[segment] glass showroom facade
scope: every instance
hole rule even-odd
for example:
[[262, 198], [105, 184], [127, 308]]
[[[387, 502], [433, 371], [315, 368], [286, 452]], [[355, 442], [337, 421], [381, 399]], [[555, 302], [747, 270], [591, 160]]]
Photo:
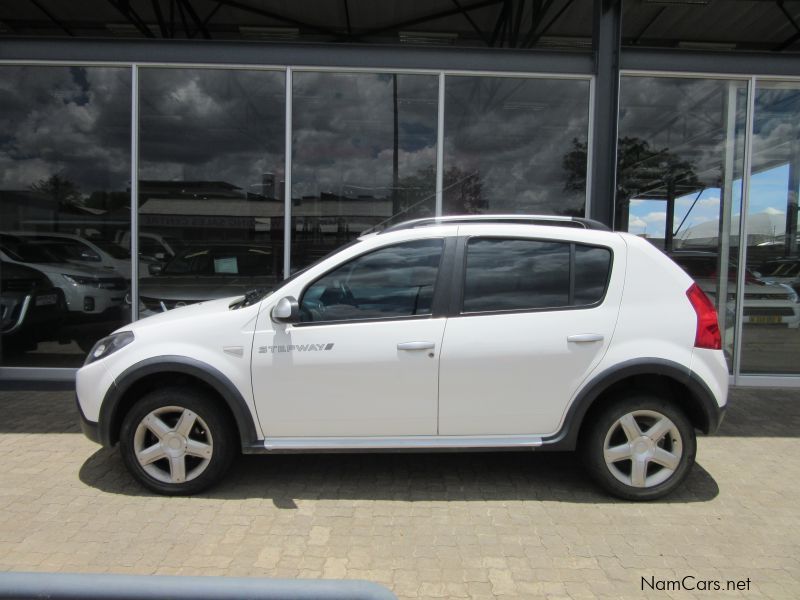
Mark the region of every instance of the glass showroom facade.
[[[75, 368], [96, 339], [134, 319], [198, 301], [273, 285], [371, 228], [411, 218], [448, 214], [532, 213], [589, 216], [595, 77], [584, 73], [547, 74], [424, 70], [181, 64], [4, 64], [0, 64], [0, 277], [3, 302], [0, 368]], [[772, 78], [623, 71], [619, 83], [618, 140], [613, 226], [646, 237], [690, 273], [717, 304], [732, 375], [780, 378], [800, 374], [800, 262], [797, 201], [800, 190], [800, 80]]]

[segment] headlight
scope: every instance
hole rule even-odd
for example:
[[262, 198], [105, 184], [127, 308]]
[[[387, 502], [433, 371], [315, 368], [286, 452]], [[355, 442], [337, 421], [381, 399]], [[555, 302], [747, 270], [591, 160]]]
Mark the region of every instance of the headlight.
[[778, 284], [782, 287], [787, 290], [788, 295], [790, 301], [796, 303], [800, 302], [800, 298], [797, 293], [790, 285], [786, 284]]
[[88, 354], [83, 365], [87, 365], [95, 361], [106, 357], [134, 341], [135, 337], [132, 331], [125, 331], [116, 333], [103, 338], [96, 343]]
[[76, 286], [81, 285], [89, 285], [94, 287], [98, 287], [98, 283], [97, 280], [89, 277], [83, 277], [74, 275], [62, 274], [63, 277], [71, 284]]

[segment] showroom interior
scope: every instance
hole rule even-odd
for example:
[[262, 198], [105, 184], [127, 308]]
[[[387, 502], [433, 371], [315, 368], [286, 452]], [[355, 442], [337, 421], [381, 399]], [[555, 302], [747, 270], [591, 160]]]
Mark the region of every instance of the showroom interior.
[[0, 284], [3, 312], [0, 333], [0, 381], [43, 386], [70, 383], [93, 341], [132, 320], [195, 302], [274, 285], [363, 233], [411, 218], [455, 214], [548, 214], [591, 217], [649, 240], [684, 268], [717, 305], [732, 382], [737, 385], [800, 386], [800, 256], [798, 224], [800, 165], [800, 0], [557, 0], [315, 1], [293, 4], [263, 0], [93, 0], [68, 4], [47, 0], [22, 0], [0, 6]]

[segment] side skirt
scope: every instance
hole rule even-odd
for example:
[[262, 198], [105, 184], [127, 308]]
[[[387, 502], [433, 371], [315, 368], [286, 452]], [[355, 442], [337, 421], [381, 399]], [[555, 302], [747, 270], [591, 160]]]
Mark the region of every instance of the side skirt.
[[538, 436], [503, 436], [414, 436], [392, 437], [335, 437], [313, 438], [271, 438], [244, 448], [244, 453], [251, 454], [312, 452], [372, 452], [459, 451], [514, 450], [532, 450], [542, 446], [542, 438]]

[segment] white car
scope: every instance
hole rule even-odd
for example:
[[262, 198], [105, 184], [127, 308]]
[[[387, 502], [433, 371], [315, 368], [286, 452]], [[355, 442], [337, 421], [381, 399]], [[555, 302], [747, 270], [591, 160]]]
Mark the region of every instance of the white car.
[[281, 283], [276, 290], [194, 304], [140, 320], [99, 341], [76, 376], [82, 428], [89, 438], [106, 446], [119, 444], [126, 467], [147, 488], [165, 494], [193, 494], [220, 480], [236, 453], [480, 449], [582, 450], [591, 475], [612, 494], [629, 499], [656, 499], [678, 487], [693, 466], [696, 449], [695, 429], [713, 433], [720, 423], [727, 398], [728, 376], [714, 307], [688, 275], [649, 243], [629, 234], [611, 232], [597, 222], [573, 218], [480, 216], [422, 219], [367, 235]]
[[[791, 329], [800, 328], [800, 298], [791, 285], [773, 278], [760, 277], [748, 268], [744, 274], [743, 323], [755, 325], [784, 325]], [[668, 255], [695, 280], [712, 301], [716, 300], [718, 282], [717, 257], [715, 253], [699, 251], [676, 251]], [[737, 281], [737, 269], [732, 265], [729, 270], [726, 308], [728, 312], [728, 324], [732, 326], [736, 299]]]
[[[43, 232], [6, 232], [9, 234], [23, 239], [51, 243], [59, 253], [72, 263], [111, 272], [122, 277], [127, 280], [131, 280], [131, 259], [129, 251], [113, 242], [86, 238], [74, 234]], [[145, 275], [149, 274], [149, 268], [153, 261], [139, 259], [139, 273]]]
[[99, 316], [112, 311], [121, 311], [124, 305], [124, 298], [128, 288], [128, 282], [115, 273], [70, 263], [65, 256], [56, 254], [48, 249], [47, 245], [6, 234], [0, 234], [0, 257], [3, 261], [35, 267], [39, 271], [46, 275], [54, 287], [60, 288], [63, 292], [67, 310], [71, 316]]
[[753, 272], [755, 276], [767, 283], [774, 283], [787, 285], [795, 289], [800, 285], [800, 259], [788, 257], [790, 258], [779, 258], [766, 261]]
[[[179, 239], [172, 237], [150, 232], [140, 231], [138, 243], [140, 257], [144, 257], [150, 261], [159, 262], [167, 261], [174, 257], [183, 245]], [[115, 239], [116, 243], [120, 246], [126, 248], [130, 248], [130, 231], [119, 232]], [[140, 273], [146, 274], [148, 270], [140, 270]]]

